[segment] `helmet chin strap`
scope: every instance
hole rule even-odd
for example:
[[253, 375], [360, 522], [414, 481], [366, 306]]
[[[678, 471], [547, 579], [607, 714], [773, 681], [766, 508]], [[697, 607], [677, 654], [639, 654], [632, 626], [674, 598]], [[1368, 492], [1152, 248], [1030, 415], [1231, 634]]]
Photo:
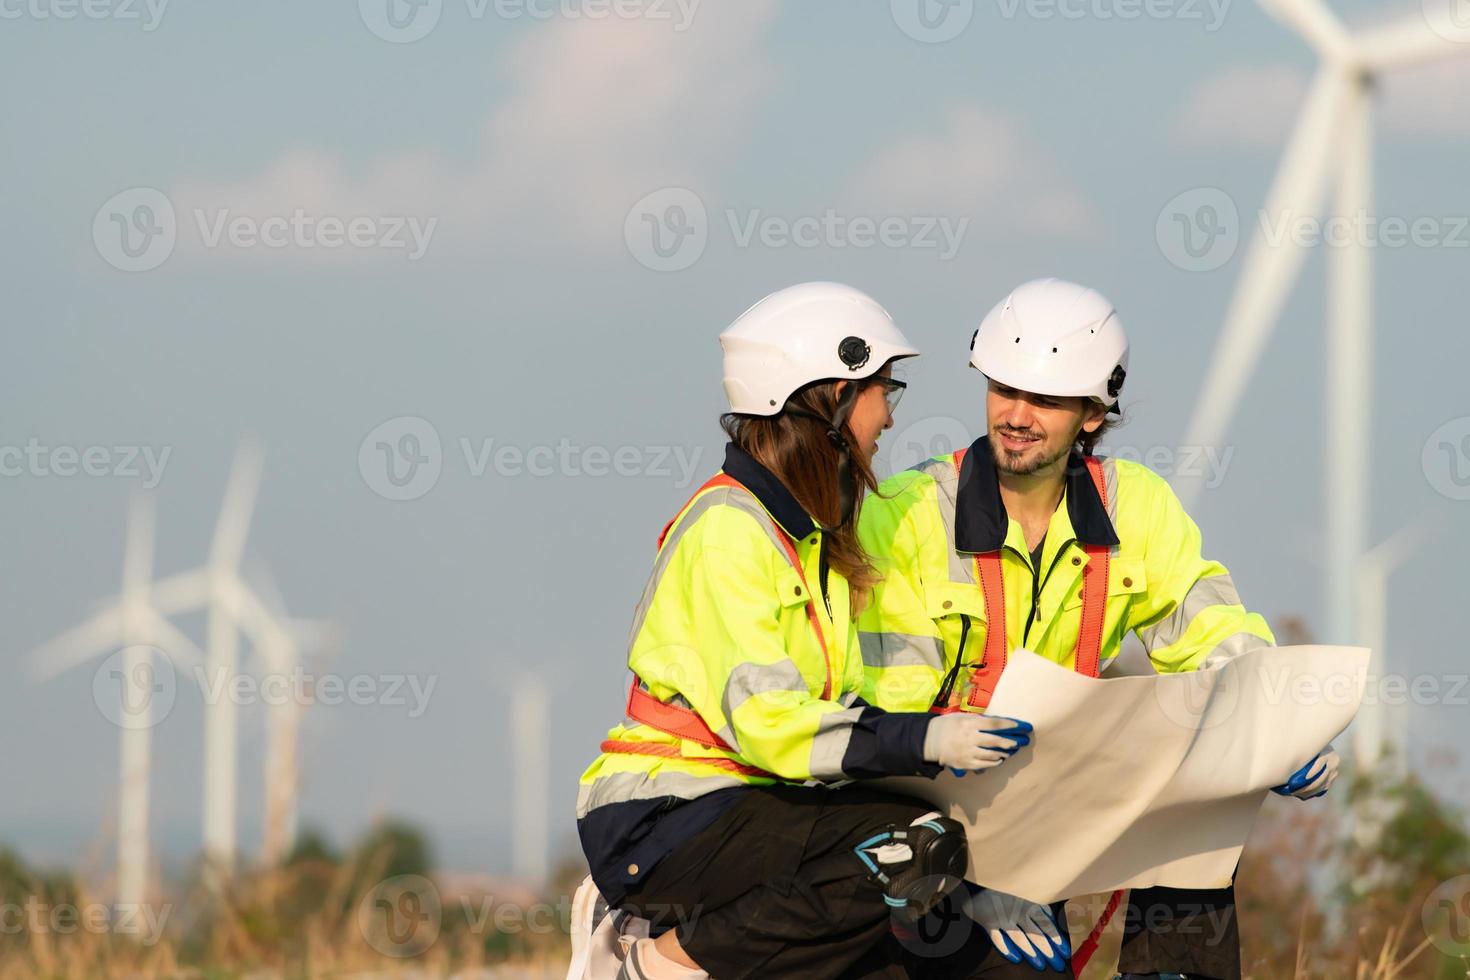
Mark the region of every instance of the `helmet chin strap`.
[[840, 499], [840, 517], [838, 523], [832, 527], [822, 526], [822, 531], [831, 532], [850, 523], [855, 508], [856, 496], [851, 466], [851, 444], [843, 432], [843, 428], [854, 407], [859, 387], [858, 382], [850, 383], [840, 398], [832, 419], [797, 408], [786, 408], [786, 414], [815, 420], [825, 426], [828, 439], [838, 451], [839, 458], [837, 467]]

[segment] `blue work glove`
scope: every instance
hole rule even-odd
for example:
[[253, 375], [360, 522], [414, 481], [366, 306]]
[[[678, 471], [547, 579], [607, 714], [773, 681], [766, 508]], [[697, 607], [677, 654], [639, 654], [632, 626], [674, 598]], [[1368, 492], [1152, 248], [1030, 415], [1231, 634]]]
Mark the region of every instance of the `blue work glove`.
[[949, 767], [956, 776], [964, 776], [966, 771], [981, 771], [1000, 765], [1030, 742], [1032, 727], [1029, 723], [1009, 718], [970, 712], [954, 712], [934, 716], [928, 725], [923, 750], [925, 761], [936, 763]]
[[964, 904], [965, 912], [985, 930], [995, 948], [1011, 963], [1025, 962], [1038, 971], [1053, 970], [1065, 974], [1072, 951], [1065, 931], [1057, 924], [1049, 907], [991, 889], [972, 889]]
[[1329, 746], [1293, 774], [1286, 783], [1272, 788], [1273, 792], [1285, 796], [1289, 795], [1304, 800], [1324, 795], [1330, 788], [1338, 772], [1341, 757]]

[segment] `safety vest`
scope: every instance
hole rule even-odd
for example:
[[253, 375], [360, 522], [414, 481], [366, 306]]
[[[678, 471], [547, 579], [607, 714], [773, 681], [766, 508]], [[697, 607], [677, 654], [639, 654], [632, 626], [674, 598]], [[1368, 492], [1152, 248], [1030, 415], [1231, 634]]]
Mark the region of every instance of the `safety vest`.
[[[988, 446], [936, 456], [893, 476], [864, 501], [859, 524], [860, 541], [883, 575], [857, 625], [864, 664], [864, 700], [888, 711], [920, 711], [935, 706], [975, 710], [963, 689], [969, 661], [983, 659], [969, 649], [975, 628], [984, 630], [987, 642], [976, 703], [986, 700], [1009, 648], [1021, 644], [1045, 659], [1088, 675], [1105, 672], [1130, 632], [1139, 640], [1154, 669], [1161, 673], [1193, 670], [1211, 656], [1234, 656], [1275, 642], [1263, 617], [1244, 608], [1226, 567], [1201, 554], [1201, 534], [1165, 480], [1142, 465], [1126, 460], [1100, 458], [1068, 470], [1063, 501], [1052, 516], [1041, 562], [1032, 568], [1017, 524], [1004, 515]], [[962, 488], [956, 458], [962, 459], [967, 480]]]
[[[635, 673], [632, 679], [625, 714], [634, 721], [673, 736], [727, 752], [737, 751], [710, 728], [700, 715], [691, 709], [659, 700], [647, 691], [642, 681]], [[601, 743], [601, 751], [649, 755], [677, 758], [682, 755], [677, 745], [609, 739]], [[707, 481], [666, 525], [658, 537], [656, 551], [661, 550], [670, 530], [702, 494], [715, 489], [728, 486], [750, 493], [739, 481], [722, 472]], [[822, 698], [830, 699], [832, 688], [832, 665], [830, 651], [813, 602], [807, 602], [806, 607], [810, 625], [823, 654], [827, 669]], [[772, 519], [769, 524], [801, 582], [801, 587], [811, 595], [794, 540]], [[765, 770], [729, 759], [709, 759], [709, 763], [739, 774], [777, 778]]]
[[[986, 641], [981, 661], [968, 667], [972, 671], [967, 702], [970, 708], [979, 710], [987, 707], [1006, 665], [1009, 649], [1006, 633], [1006, 609], [1000, 550], [975, 554], [976, 581], [984, 599], [987, 619]], [[1074, 669], [1085, 676], [1098, 677], [1106, 602], [1110, 548], [1103, 545], [1084, 545], [1089, 560], [1083, 572], [1081, 624], [1075, 651]], [[953, 683], [962, 663], [964, 638], [959, 654], [931, 710], [940, 713], [963, 710], [960, 692]], [[1107, 503], [1107, 491], [1100, 460], [1088, 455], [1083, 461], [1105, 507]], [[968, 449], [962, 448], [953, 453], [955, 470], [959, 471]]]

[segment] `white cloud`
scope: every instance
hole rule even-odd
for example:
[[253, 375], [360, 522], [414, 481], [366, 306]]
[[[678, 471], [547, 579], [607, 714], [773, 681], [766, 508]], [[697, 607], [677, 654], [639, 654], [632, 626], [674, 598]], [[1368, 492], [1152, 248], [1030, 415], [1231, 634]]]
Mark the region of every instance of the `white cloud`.
[[168, 190], [183, 224], [179, 244], [199, 243], [187, 213], [196, 207], [262, 217], [300, 209], [337, 216], [404, 214], [439, 217], [445, 235], [461, 236], [469, 226], [478, 238], [501, 237], [529, 247], [539, 242], [621, 247], [623, 219], [629, 207], [649, 191], [669, 185], [706, 183], [710, 168], [745, 136], [751, 112], [771, 86], [774, 75], [761, 49], [762, 34], [775, 13], [775, 0], [740, 0], [702, 5], [686, 31], [675, 31], [668, 22], [646, 18], [564, 19], [531, 28], [500, 61], [510, 76], [510, 93], [493, 107], [483, 123], [479, 158], [469, 166], [454, 165], [430, 150], [392, 154], [351, 169], [335, 154], [308, 148], [288, 150], [256, 175], [234, 182], [192, 181]]
[[871, 210], [885, 209], [907, 213], [926, 212], [938, 215], [968, 214], [974, 217], [976, 231], [996, 229], [1070, 238], [1090, 238], [1098, 227], [1092, 208], [1064, 173], [1059, 163], [1012, 119], [975, 106], [954, 106], [946, 112], [941, 131], [904, 137], [887, 146], [858, 169], [849, 186], [849, 193], [859, 207]]
[[[1288, 137], [1307, 92], [1310, 77], [1305, 69], [1284, 65], [1235, 66], [1204, 80], [1187, 96], [1172, 126], [1174, 143], [1190, 150], [1281, 149]], [[1416, 139], [1454, 139], [1470, 136], [1470, 115], [1464, 108], [1470, 101], [1470, 56], [1388, 73], [1379, 80], [1378, 124], [1387, 135]]]

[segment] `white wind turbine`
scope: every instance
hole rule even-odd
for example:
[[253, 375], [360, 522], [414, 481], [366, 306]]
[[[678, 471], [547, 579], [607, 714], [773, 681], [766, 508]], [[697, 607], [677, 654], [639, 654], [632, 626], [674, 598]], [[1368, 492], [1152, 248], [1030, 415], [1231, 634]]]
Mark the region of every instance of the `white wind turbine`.
[[511, 727], [510, 755], [513, 768], [512, 813], [513, 872], [522, 881], [536, 886], [545, 883], [548, 876], [549, 774], [550, 768], [549, 748], [550, 732], [549, 698], [545, 682], [539, 677], [528, 674], [520, 677], [511, 688], [511, 710], [508, 715]]
[[150, 853], [148, 826], [152, 726], [162, 720], [155, 711], [154, 696], [159, 690], [151, 648], [164, 652], [170, 660], [199, 661], [204, 657], [195, 644], [168, 621], [152, 603], [150, 595], [154, 540], [154, 498], [136, 493], [130, 502], [121, 594], [84, 622], [43, 645], [29, 656], [37, 679], [47, 679], [108, 651], [120, 651], [118, 669], [109, 672], [119, 685], [120, 768], [117, 836], [116, 899], [120, 905], [137, 907], [147, 900]]
[[[1269, 13], [1300, 33], [1319, 53], [1321, 64], [1269, 192], [1263, 214], [1288, 229], [1298, 217], [1320, 217], [1335, 179], [1336, 193], [1330, 213], [1351, 222], [1372, 214], [1372, 104], [1376, 80], [1386, 71], [1470, 51], [1470, 23], [1456, 23], [1445, 0], [1442, 13], [1415, 13], [1393, 24], [1350, 34], [1322, 0], [1261, 0]], [[1362, 641], [1355, 618], [1358, 567], [1365, 550], [1368, 520], [1372, 282], [1369, 246], [1355, 233], [1350, 243], [1330, 247], [1328, 259], [1326, 420], [1326, 641], [1338, 643]], [[1289, 236], [1273, 244], [1262, 227], [1256, 229], [1184, 442], [1191, 446], [1219, 446], [1304, 260], [1305, 248]], [[1197, 480], [1180, 480], [1182, 494], [1189, 500], [1201, 489]]]
[[236, 807], [238, 778], [238, 707], [228, 691], [239, 672], [239, 632], [242, 628], [259, 645], [271, 619], [262, 602], [238, 574], [260, 476], [262, 453], [254, 443], [244, 442], [237, 451], [205, 566], [158, 582], [154, 591], [156, 607], [167, 616], [203, 608], [207, 611], [204, 671], [205, 717], [203, 789], [203, 845], [208, 873], [230, 873], [237, 853]]
[[[1381, 670], [1386, 677], [1393, 666], [1387, 627], [1387, 588], [1389, 575], [1409, 560], [1428, 535], [1430, 528], [1427, 522], [1421, 521], [1403, 527], [1364, 555], [1358, 564], [1357, 599], [1358, 628], [1363, 644], [1376, 652]], [[1403, 714], [1383, 703], [1382, 683], [1376, 697], [1362, 706], [1354, 721], [1354, 752], [1359, 765], [1366, 769], [1375, 768], [1384, 755], [1386, 744], [1391, 743], [1397, 748], [1396, 767], [1405, 763], [1406, 737]]]
[[283, 697], [267, 705], [264, 787], [264, 817], [261, 865], [271, 868], [281, 863], [293, 850], [297, 833], [298, 753], [300, 723], [312, 691], [297, 689], [297, 675], [308, 654], [329, 650], [340, 642], [340, 633], [334, 625], [321, 621], [289, 618], [284, 601], [271, 575], [262, 568], [259, 575], [268, 602], [269, 618], [262, 626], [255, 651], [265, 672], [285, 680]]

